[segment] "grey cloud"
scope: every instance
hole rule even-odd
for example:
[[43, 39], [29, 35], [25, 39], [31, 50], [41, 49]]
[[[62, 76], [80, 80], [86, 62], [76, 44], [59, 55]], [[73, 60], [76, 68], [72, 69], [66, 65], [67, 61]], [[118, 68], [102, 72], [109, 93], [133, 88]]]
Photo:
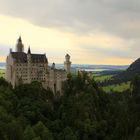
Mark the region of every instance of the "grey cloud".
[[[81, 46], [81, 48], [85, 48], [85, 49], [84, 51], [91, 55], [95, 55], [98, 56], [96, 55], [103, 57], [107, 57], [105, 58], [109, 57], [111, 58], [113, 57], [120, 58], [125, 59], [123, 58], [131, 59], [135, 59], [139, 57], [139, 51], [138, 51], [134, 49], [130, 51], [125, 50], [117, 49], [117, 46], [113, 45], [115, 46], [111, 48], [113, 49], [109, 48], [102, 48], [99, 46]], [[133, 55], [134, 54], [136, 55]]]
[[21, 17], [30, 20], [32, 23], [37, 24], [41, 26], [65, 28], [71, 29], [80, 32], [89, 32], [97, 30], [102, 30], [106, 32], [110, 32], [114, 34], [120, 35], [127, 38], [132, 38], [139, 37], [140, 29], [139, 25], [140, 21], [140, 1], [136, 0], [81, 0], [28, 0], [20, 1], [18, 0], [1, 0], [0, 3], [0, 12], [6, 14]]

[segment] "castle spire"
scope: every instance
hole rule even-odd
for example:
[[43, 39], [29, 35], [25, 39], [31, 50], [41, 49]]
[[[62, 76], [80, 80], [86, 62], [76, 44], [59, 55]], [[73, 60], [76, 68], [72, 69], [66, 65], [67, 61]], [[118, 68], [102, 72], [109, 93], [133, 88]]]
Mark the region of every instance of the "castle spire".
[[16, 52], [23, 52], [24, 50], [24, 45], [22, 44], [22, 40], [20, 35], [19, 38], [17, 40], [16, 48]]
[[18, 42], [21, 42], [22, 43], [21, 35], [20, 37], [19, 35]]
[[30, 46], [29, 46], [27, 54], [31, 54], [31, 51]]

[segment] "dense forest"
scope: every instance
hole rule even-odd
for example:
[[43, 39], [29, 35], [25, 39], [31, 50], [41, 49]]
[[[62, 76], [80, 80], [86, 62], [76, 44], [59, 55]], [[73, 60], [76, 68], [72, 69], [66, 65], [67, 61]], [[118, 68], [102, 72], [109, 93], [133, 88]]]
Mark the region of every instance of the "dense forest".
[[56, 93], [55, 97], [50, 90], [46, 90], [42, 87], [40, 83], [36, 82], [30, 83], [32, 84], [21, 85], [13, 89], [4, 79], [0, 78], [0, 140], [140, 140], [140, 77], [136, 77], [131, 83], [131, 89], [120, 93], [112, 93], [108, 94], [104, 92], [100, 89], [92, 77], [88, 77], [87, 73], [83, 73], [73, 77], [70, 74], [67, 81], [64, 84], [63, 90], [64, 90], [63, 97]]

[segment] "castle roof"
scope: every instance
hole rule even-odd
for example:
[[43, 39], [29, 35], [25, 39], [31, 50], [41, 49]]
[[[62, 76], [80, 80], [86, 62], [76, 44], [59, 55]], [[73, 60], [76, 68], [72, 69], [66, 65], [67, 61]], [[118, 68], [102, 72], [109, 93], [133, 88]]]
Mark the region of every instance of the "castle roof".
[[46, 63], [47, 61], [47, 59], [45, 54], [31, 54], [32, 63], [33, 62], [44, 62], [44, 59]]
[[[27, 54], [23, 52], [11, 52], [12, 57], [18, 62], [22, 63], [26, 63], [27, 61]], [[31, 62], [35, 63], [48, 62], [45, 54], [30, 54], [31, 56]]]
[[27, 62], [27, 54], [23, 52], [11, 52], [12, 57], [17, 61], [20, 61], [22, 63]]

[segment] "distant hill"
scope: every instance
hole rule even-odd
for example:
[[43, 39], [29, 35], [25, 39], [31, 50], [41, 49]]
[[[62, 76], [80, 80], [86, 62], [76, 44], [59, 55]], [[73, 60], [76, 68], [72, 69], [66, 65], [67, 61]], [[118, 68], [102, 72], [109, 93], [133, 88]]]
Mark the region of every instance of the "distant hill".
[[[92, 65], [86, 64], [72, 64], [71, 68], [72, 66], [72, 71], [84, 70], [87, 71], [101, 71], [99, 72], [103, 71], [107, 71], [105, 72], [110, 71], [108, 72], [112, 71], [116, 71], [125, 70], [128, 68], [128, 65], [94, 65], [90, 64]], [[56, 62], [56, 68], [61, 69], [65, 68], [64, 67], [64, 64], [57, 64]], [[5, 69], [6, 67], [6, 63], [4, 63], [0, 62], [0, 69]], [[49, 64], [50, 67], [52, 64]]]
[[123, 81], [123, 82], [127, 81], [132, 80], [135, 76], [140, 75], [140, 58], [139, 58], [131, 64], [126, 70], [118, 74], [113, 77], [115, 81]]

